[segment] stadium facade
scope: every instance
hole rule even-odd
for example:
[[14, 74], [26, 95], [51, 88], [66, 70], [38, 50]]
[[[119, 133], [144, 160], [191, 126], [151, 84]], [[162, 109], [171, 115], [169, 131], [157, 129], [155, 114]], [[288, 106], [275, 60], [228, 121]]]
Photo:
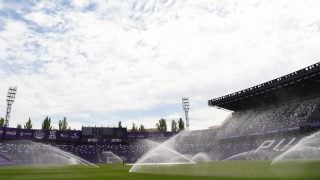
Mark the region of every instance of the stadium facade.
[[[208, 102], [209, 106], [215, 106], [234, 111], [232, 115], [228, 117], [220, 127], [213, 129], [196, 131], [192, 131], [187, 135], [176, 138], [175, 150], [183, 154], [194, 155], [200, 152], [205, 153], [213, 160], [240, 159], [272, 159], [296, 144], [304, 137], [320, 129], [320, 62], [303, 69], [253, 87], [221, 97], [209, 100]], [[127, 161], [134, 162], [152, 147], [139, 142], [144, 139], [151, 139], [155, 141], [163, 141], [175, 135], [169, 132], [164, 133], [156, 132], [152, 133], [148, 132], [129, 132], [124, 128], [83, 128], [82, 131], [32, 130], [9, 128], [3, 128], [0, 128], [0, 162], [5, 162], [12, 161], [12, 154], [20, 153], [27, 155], [33, 147], [27, 146], [22, 143], [15, 143], [19, 140], [24, 140], [37, 141], [57, 147], [62, 150], [79, 156], [91, 162], [103, 162], [99, 157], [102, 152], [111, 152], [123, 158]]]

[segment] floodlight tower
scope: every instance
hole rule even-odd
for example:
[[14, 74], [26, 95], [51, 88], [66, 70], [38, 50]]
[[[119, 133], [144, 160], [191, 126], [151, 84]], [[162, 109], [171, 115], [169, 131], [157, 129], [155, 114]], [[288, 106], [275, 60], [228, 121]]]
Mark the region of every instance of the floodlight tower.
[[17, 87], [16, 86], [12, 87], [13, 86], [9, 87], [8, 93], [7, 96], [7, 109], [5, 123], [5, 127], [8, 127], [9, 125], [10, 115], [11, 111], [11, 107], [15, 99], [15, 96], [17, 91]]
[[186, 123], [186, 129], [189, 129], [189, 118], [188, 114], [189, 108], [189, 98], [187, 97], [182, 97], [182, 107], [185, 113]]

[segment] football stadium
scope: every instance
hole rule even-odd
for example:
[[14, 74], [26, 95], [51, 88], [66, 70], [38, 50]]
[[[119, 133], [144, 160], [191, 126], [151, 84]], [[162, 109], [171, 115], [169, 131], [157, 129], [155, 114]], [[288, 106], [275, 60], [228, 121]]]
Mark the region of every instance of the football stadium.
[[58, 130], [20, 129], [5, 127], [0, 128], [1, 141], [0, 146], [0, 179], [141, 179], [320, 179], [320, 157], [320, 106], [320, 62], [310, 66], [264, 83], [224, 96], [208, 100], [208, 105], [232, 111], [231, 115], [218, 128], [203, 130], [185, 130], [178, 133], [166, 132], [130, 132], [125, 128], [87, 127], [83, 127], [81, 131], [71, 130], [62, 131]]
[[0, 180], [189, 180], [200, 179], [227, 180], [286, 179], [295, 180], [320, 179], [320, 0], [53, 0], [0, 0]]

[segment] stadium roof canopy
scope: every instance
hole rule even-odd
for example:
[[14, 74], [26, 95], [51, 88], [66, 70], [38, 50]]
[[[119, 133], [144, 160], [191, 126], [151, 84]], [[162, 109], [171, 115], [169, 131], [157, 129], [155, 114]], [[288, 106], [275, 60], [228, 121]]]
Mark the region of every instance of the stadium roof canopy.
[[306, 96], [315, 95], [313, 96], [319, 95], [320, 91], [320, 62], [297, 71], [275, 79], [234, 93], [217, 98], [209, 100], [208, 102], [209, 106], [214, 106], [226, 109], [235, 111], [243, 109], [258, 107], [263, 105], [272, 104], [280, 101], [284, 101], [296, 98], [301, 98]]

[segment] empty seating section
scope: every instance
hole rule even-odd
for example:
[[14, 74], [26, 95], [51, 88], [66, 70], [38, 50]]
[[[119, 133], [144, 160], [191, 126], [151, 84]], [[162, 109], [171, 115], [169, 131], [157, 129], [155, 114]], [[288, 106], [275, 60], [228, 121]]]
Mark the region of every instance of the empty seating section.
[[266, 133], [269, 131], [276, 131], [286, 129], [295, 128], [299, 128], [301, 124], [302, 124], [308, 121], [314, 113], [318, 112], [320, 104], [320, 98], [311, 98], [304, 100], [299, 100], [283, 103], [283, 104], [260, 107], [256, 109], [252, 109], [241, 111], [234, 112], [231, 118], [220, 129], [217, 134], [218, 137], [244, 136], [256, 133]]

